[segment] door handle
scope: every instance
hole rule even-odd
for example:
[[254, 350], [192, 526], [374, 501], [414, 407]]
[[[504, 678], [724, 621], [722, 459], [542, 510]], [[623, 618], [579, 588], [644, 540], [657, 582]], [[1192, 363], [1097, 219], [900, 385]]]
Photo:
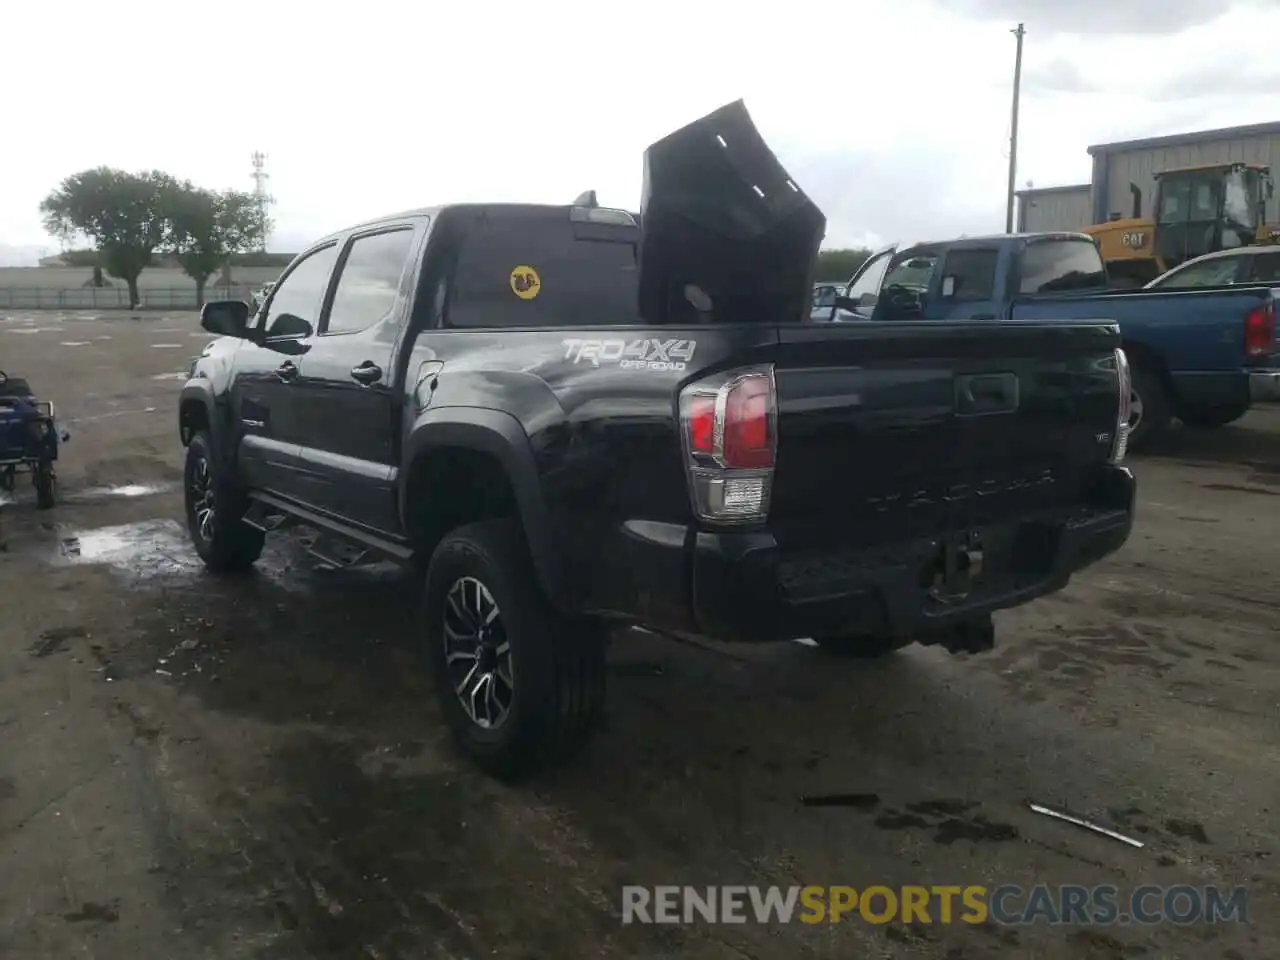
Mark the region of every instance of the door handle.
[[279, 380], [283, 382], [291, 382], [296, 378], [299, 372], [298, 366], [291, 361], [286, 361], [277, 368], [276, 373]]
[[999, 373], [961, 376], [956, 379], [956, 410], [959, 415], [974, 415], [1015, 412], [1019, 406], [1019, 383], [1016, 373]]
[[371, 361], [365, 361], [351, 369], [350, 376], [363, 386], [369, 386], [379, 381], [382, 377], [383, 371], [379, 366]]

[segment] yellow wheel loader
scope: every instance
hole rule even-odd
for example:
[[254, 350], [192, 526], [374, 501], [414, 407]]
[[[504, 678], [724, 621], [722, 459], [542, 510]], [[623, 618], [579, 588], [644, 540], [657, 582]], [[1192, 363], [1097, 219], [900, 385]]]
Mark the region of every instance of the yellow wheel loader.
[[1167, 170], [1155, 174], [1156, 190], [1150, 215], [1144, 216], [1142, 191], [1132, 183], [1133, 207], [1131, 216], [1093, 225], [1084, 231], [1098, 241], [1114, 287], [1139, 287], [1182, 262], [1210, 252], [1244, 246], [1280, 243], [1280, 224], [1266, 225], [1265, 207], [1275, 190], [1269, 166], [1240, 163], [1228, 163]]

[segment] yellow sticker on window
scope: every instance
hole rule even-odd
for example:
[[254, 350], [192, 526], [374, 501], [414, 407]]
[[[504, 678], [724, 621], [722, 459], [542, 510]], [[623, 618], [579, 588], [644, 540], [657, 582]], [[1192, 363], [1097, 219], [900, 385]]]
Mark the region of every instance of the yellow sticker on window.
[[511, 289], [517, 297], [526, 300], [532, 300], [539, 294], [541, 285], [539, 274], [533, 267], [526, 265], [519, 265], [512, 269], [509, 280]]

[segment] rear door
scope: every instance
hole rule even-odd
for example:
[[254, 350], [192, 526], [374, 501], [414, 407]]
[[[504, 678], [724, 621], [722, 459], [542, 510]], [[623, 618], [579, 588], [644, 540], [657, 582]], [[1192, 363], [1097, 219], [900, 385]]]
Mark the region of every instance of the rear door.
[[301, 255], [288, 269], [256, 316], [255, 324], [264, 339], [260, 346], [245, 339], [236, 350], [230, 392], [233, 422], [240, 440], [238, 447], [238, 468], [246, 483], [255, 488], [295, 498], [299, 492], [299, 471], [300, 411], [292, 401], [302, 356], [313, 338], [339, 246], [331, 240]]
[[299, 409], [300, 434], [298, 455], [302, 472], [302, 502], [375, 530], [395, 532], [396, 506], [393, 490], [394, 466], [397, 462], [398, 408], [393, 361], [395, 344], [412, 299], [412, 264], [427, 223], [422, 217], [383, 225], [348, 237], [341, 255], [334, 285], [317, 334], [311, 342], [294, 389]]

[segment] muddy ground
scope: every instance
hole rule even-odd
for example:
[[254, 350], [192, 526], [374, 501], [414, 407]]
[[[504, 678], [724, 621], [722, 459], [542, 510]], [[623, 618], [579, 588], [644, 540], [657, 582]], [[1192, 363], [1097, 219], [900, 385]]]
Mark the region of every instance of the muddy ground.
[[[63, 504], [42, 514], [25, 485], [0, 514], [0, 958], [193, 958], [662, 957], [1212, 958], [1280, 957], [1278, 830], [1280, 823], [1280, 413], [1265, 411], [1217, 433], [1175, 432], [1161, 450], [1134, 461], [1141, 484], [1140, 523], [1128, 547], [1057, 595], [1000, 617], [998, 650], [971, 659], [917, 647], [875, 664], [838, 663], [801, 644], [742, 649], [689, 647], [633, 632], [613, 644], [609, 725], [582, 761], [537, 785], [512, 790], [484, 779], [458, 760], [445, 740], [409, 628], [415, 584], [393, 570], [318, 572], [293, 540], [273, 544], [255, 577], [226, 582], [202, 574], [179, 526], [178, 376], [205, 340], [192, 316], [15, 314], [0, 320], [0, 364], [55, 401], [73, 434], [60, 466]], [[623, 883], [998, 884], [1002, 883], [1245, 884], [1251, 892], [1250, 925], [1067, 928], [916, 925], [622, 927], [618, 918]], [[1027, 799], [1079, 810], [1146, 842], [1140, 850], [1031, 813]], [[808, 808], [803, 795], [859, 794], [851, 807]]]

